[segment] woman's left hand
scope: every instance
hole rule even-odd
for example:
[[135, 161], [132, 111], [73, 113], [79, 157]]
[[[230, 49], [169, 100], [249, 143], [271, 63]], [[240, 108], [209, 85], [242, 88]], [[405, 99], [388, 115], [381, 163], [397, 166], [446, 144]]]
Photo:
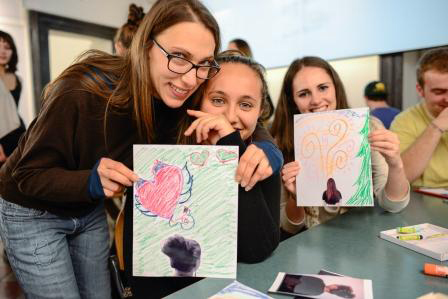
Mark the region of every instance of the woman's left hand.
[[381, 153], [384, 157], [389, 167], [402, 167], [403, 163], [400, 154], [400, 150], [399, 146], [400, 142], [398, 136], [390, 130], [384, 129], [377, 129], [369, 134], [368, 138], [372, 150], [375, 150]]
[[269, 161], [266, 155], [263, 150], [259, 148], [254, 144], [250, 144], [244, 153], [241, 157], [239, 161], [237, 170], [236, 175], [236, 181], [247, 191], [251, 190], [257, 182], [265, 179], [273, 174], [273, 170], [270, 165]]

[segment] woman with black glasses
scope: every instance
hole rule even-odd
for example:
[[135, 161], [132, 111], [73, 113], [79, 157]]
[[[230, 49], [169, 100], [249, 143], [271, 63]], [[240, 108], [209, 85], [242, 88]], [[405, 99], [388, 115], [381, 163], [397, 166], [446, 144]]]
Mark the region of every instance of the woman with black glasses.
[[[107, 261], [109, 254], [108, 232], [104, 209], [104, 200], [117, 196], [138, 179], [132, 170], [132, 143], [156, 143], [175, 144], [177, 139], [177, 123], [188, 99], [205, 80], [214, 76], [220, 70], [214, 61], [220, 42], [219, 27], [211, 14], [198, 0], [159, 0], [152, 7], [140, 25], [129, 51], [123, 58], [92, 50], [45, 88], [42, 109], [22, 139], [18, 147], [0, 170], [0, 233], [13, 269], [27, 298], [109, 298], [111, 293]], [[266, 168], [243, 172], [241, 183], [245, 184], [260, 171], [273, 172]], [[168, 292], [162, 285], [155, 284], [150, 292], [152, 297], [159, 298]], [[257, 152], [258, 157], [265, 156]]]

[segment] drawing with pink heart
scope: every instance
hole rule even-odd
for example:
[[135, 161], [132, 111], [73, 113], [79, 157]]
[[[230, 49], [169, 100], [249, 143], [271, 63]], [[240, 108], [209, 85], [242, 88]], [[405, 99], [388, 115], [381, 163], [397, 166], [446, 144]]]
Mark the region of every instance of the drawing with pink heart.
[[200, 166], [204, 166], [209, 156], [209, 151], [205, 150], [204, 149], [201, 153], [197, 152], [193, 152], [190, 156], [190, 160], [193, 165]]
[[170, 219], [172, 216], [180, 197], [184, 183], [184, 180], [181, 168], [161, 162], [156, 160], [152, 170], [154, 175], [153, 179], [149, 181], [143, 180], [138, 183], [136, 192], [137, 198], [143, 209], [150, 213], [146, 215], [159, 216], [166, 219]]
[[238, 156], [236, 152], [231, 150], [229, 151], [222, 149], [218, 149], [216, 155], [218, 159], [221, 163], [225, 163], [236, 159], [238, 158]]

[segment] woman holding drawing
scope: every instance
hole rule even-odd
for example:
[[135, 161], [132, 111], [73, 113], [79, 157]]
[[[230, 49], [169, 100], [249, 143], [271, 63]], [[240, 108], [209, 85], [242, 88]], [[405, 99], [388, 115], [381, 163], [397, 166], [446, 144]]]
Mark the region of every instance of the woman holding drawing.
[[[296, 60], [290, 65], [284, 79], [275, 117], [271, 131], [284, 155], [286, 163], [282, 171], [283, 184], [285, 188], [282, 199], [281, 214], [281, 225], [282, 229], [292, 234], [296, 233], [305, 226], [309, 228], [325, 221], [346, 210], [343, 208], [326, 206], [322, 208], [314, 207], [297, 207], [295, 195], [296, 191], [296, 184], [295, 179], [300, 170], [300, 161], [294, 161], [293, 130], [293, 115], [297, 114], [348, 108], [344, 87], [337, 73], [329, 63], [319, 57], [306, 57]], [[370, 122], [371, 132], [368, 137], [372, 151], [372, 168], [374, 193], [380, 205], [386, 210], [392, 212], [399, 212], [407, 206], [409, 199], [409, 184], [403, 171], [403, 164], [399, 152], [399, 141], [396, 135], [383, 127], [378, 119], [371, 117]]]
[[[44, 93], [42, 109], [14, 152], [0, 170], [0, 233], [13, 269], [28, 298], [109, 298], [111, 293], [107, 263], [109, 252], [107, 225], [104, 210], [104, 200], [118, 195], [139, 178], [132, 172], [132, 143], [176, 143], [178, 122], [174, 121], [185, 113], [183, 105], [202, 83], [218, 73], [219, 67], [214, 61], [220, 42], [218, 25], [208, 10], [197, 0], [163, 0], [155, 3], [140, 25], [127, 56], [120, 57], [93, 50], [63, 72], [56, 80], [48, 85]], [[240, 165], [238, 181], [250, 188], [261, 178], [272, 173], [272, 168], [261, 163], [268, 158], [254, 146], [249, 157]], [[125, 219], [125, 247], [128, 251], [126, 265], [132, 265], [132, 215]], [[153, 279], [154, 285], [143, 284], [143, 288], [150, 288], [152, 296], [159, 298], [169, 292], [169, 287], [180, 288], [176, 283], [164, 285]], [[132, 201], [128, 200], [127, 211], [132, 211]], [[131, 274], [131, 267], [126, 267], [127, 272]]]
[[[267, 100], [268, 89], [264, 76], [264, 68], [250, 58], [242, 56], [241, 52], [227, 51], [220, 54], [216, 58], [221, 67], [220, 73], [200, 87], [188, 113], [192, 118], [186, 119], [182, 127], [188, 127], [185, 131], [185, 137], [182, 142], [192, 144], [196, 143], [226, 145], [239, 145], [240, 158], [247, 150], [254, 139], [254, 132], [265, 115], [269, 115], [269, 104]], [[259, 182], [250, 191], [239, 186], [238, 201], [238, 261], [249, 263], [260, 262], [269, 256], [277, 247], [279, 240], [279, 220], [280, 192], [281, 186], [280, 175], [277, 173]]]

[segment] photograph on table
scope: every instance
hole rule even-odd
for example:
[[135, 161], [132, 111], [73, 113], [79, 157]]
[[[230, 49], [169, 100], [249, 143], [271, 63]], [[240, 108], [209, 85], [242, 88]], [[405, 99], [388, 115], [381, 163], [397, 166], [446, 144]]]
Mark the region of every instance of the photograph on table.
[[368, 299], [373, 298], [372, 285], [371, 280], [366, 280], [343, 276], [327, 275], [295, 274], [280, 272], [277, 276], [273, 284], [269, 290], [269, 292], [300, 296], [299, 298], [339, 299], [343, 298], [362, 299]]
[[234, 146], [170, 145], [134, 145], [134, 170], [140, 179], [134, 184], [133, 253], [133, 276], [188, 276], [226, 278], [236, 278], [237, 246], [238, 186], [234, 178], [238, 161], [238, 147]]
[[373, 206], [371, 158], [370, 146], [368, 142], [369, 124], [369, 115], [368, 108], [356, 108], [294, 115], [294, 138], [295, 160], [299, 161], [301, 169], [296, 179], [297, 201], [297, 206]]

